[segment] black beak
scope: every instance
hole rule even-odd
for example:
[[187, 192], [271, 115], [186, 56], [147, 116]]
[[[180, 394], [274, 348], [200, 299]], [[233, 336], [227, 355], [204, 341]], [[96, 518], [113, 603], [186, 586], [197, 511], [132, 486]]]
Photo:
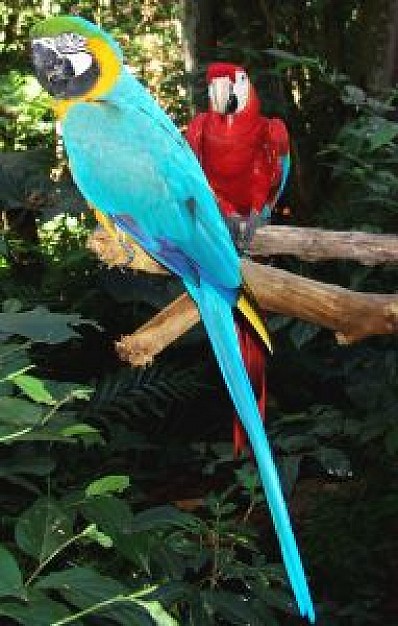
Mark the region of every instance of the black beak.
[[56, 98], [62, 98], [66, 96], [68, 92], [68, 85], [70, 80], [74, 78], [74, 73], [73, 68], [69, 60], [57, 54], [56, 51], [48, 47], [38, 41], [32, 43], [31, 50], [33, 64], [37, 78], [44, 89], [51, 95]]
[[227, 102], [226, 107], [225, 114], [231, 114], [235, 113], [238, 107], [238, 101], [237, 96], [233, 93], [231, 93]]

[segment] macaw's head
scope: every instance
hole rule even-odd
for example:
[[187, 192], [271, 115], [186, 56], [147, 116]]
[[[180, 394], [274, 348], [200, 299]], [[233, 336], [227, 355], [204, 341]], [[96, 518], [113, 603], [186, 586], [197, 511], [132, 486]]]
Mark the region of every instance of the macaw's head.
[[254, 89], [250, 82], [248, 75], [244, 68], [230, 63], [219, 62], [208, 65], [206, 77], [208, 85], [208, 90], [211, 109], [221, 115], [228, 115], [240, 113], [246, 109], [250, 104], [252, 99], [257, 99]]
[[118, 44], [108, 35], [95, 25], [81, 18], [73, 16], [60, 16], [47, 19], [35, 25], [31, 32], [31, 47], [33, 64], [37, 78], [45, 90], [58, 101], [93, 100], [99, 98], [111, 90], [118, 78], [122, 67], [122, 53]]

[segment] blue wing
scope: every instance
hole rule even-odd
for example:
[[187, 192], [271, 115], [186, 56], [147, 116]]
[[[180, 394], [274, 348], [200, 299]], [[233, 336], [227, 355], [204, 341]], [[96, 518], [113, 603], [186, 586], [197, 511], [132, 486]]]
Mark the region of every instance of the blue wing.
[[[129, 232], [155, 257], [181, 276], [181, 255], [189, 254], [190, 262], [205, 280], [228, 289], [237, 289], [241, 282], [239, 260], [225, 224], [220, 214], [212, 192], [194, 155], [169, 118], [149, 99], [157, 116], [151, 118], [151, 108], [145, 104], [140, 85], [138, 105], [126, 101], [113, 103], [99, 102], [95, 104], [78, 103], [70, 110], [63, 125], [63, 135], [75, 180], [91, 203], [113, 219], [125, 219], [127, 215], [135, 232]], [[129, 93], [134, 100], [134, 90], [139, 83], [127, 74]], [[179, 260], [174, 268], [171, 257], [173, 249], [178, 250]], [[162, 251], [166, 251], [166, 259], [162, 258]]]
[[290, 152], [280, 157], [281, 161], [281, 170], [282, 168], [281, 178], [278, 190], [273, 199], [271, 204], [268, 203], [264, 205], [263, 210], [262, 208], [261, 216], [264, 221], [269, 221], [271, 214], [272, 210], [277, 203], [284, 190], [286, 183], [290, 170], [291, 161]]

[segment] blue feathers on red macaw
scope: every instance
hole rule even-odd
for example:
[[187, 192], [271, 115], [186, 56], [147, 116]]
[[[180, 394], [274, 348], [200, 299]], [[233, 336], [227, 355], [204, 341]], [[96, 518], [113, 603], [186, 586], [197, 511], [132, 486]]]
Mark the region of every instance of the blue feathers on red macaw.
[[[259, 98], [244, 68], [230, 63], [217, 62], [209, 65], [206, 76], [209, 93], [209, 110], [198, 114], [188, 125], [186, 137], [199, 160], [218, 201], [219, 208], [229, 224], [238, 246], [242, 246], [241, 236], [244, 225], [244, 238], [243, 245], [247, 245], [256, 225], [267, 220], [284, 187], [290, 166], [289, 136], [284, 122], [278, 118], [268, 118], [261, 115]], [[237, 322], [241, 347], [248, 372], [255, 391], [261, 415], [265, 418], [266, 407], [265, 346], [243, 317], [238, 315]], [[246, 437], [239, 421], [235, 416], [233, 430], [235, 455], [245, 447]]]

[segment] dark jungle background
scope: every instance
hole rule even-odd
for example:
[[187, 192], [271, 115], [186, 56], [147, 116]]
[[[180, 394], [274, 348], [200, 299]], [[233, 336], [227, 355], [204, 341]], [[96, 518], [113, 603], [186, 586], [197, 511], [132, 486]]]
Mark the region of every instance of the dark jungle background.
[[[208, 61], [222, 58], [246, 65], [261, 96], [264, 112], [285, 118], [292, 137], [292, 174], [274, 221], [296, 225], [396, 233], [398, 222], [398, 135], [396, 82], [398, 75], [398, 3], [394, 0], [232, 0], [130, 1], [7, 0], [0, 3], [0, 222], [0, 623], [45, 626], [52, 624], [149, 626], [300, 625], [251, 458], [232, 460], [230, 403], [202, 329], [195, 329], [144, 369], [132, 369], [118, 361], [113, 341], [140, 326], [180, 291], [175, 279], [153, 278], [103, 266], [84, 245], [95, 224], [70, 179], [47, 99], [32, 76], [26, 44], [29, 27], [43, 16], [72, 12], [97, 21], [121, 40], [127, 60], [182, 129], [196, 108], [205, 104], [204, 68]], [[398, 346], [396, 336], [373, 338], [348, 347], [338, 346], [330, 332], [296, 320], [270, 315], [275, 351], [269, 363], [269, 411], [268, 426], [318, 612], [319, 626], [395, 626], [398, 622]], [[306, 276], [358, 290], [391, 293], [397, 290], [397, 267], [363, 267], [347, 261], [309, 264], [292, 259], [272, 259], [275, 264]]]

